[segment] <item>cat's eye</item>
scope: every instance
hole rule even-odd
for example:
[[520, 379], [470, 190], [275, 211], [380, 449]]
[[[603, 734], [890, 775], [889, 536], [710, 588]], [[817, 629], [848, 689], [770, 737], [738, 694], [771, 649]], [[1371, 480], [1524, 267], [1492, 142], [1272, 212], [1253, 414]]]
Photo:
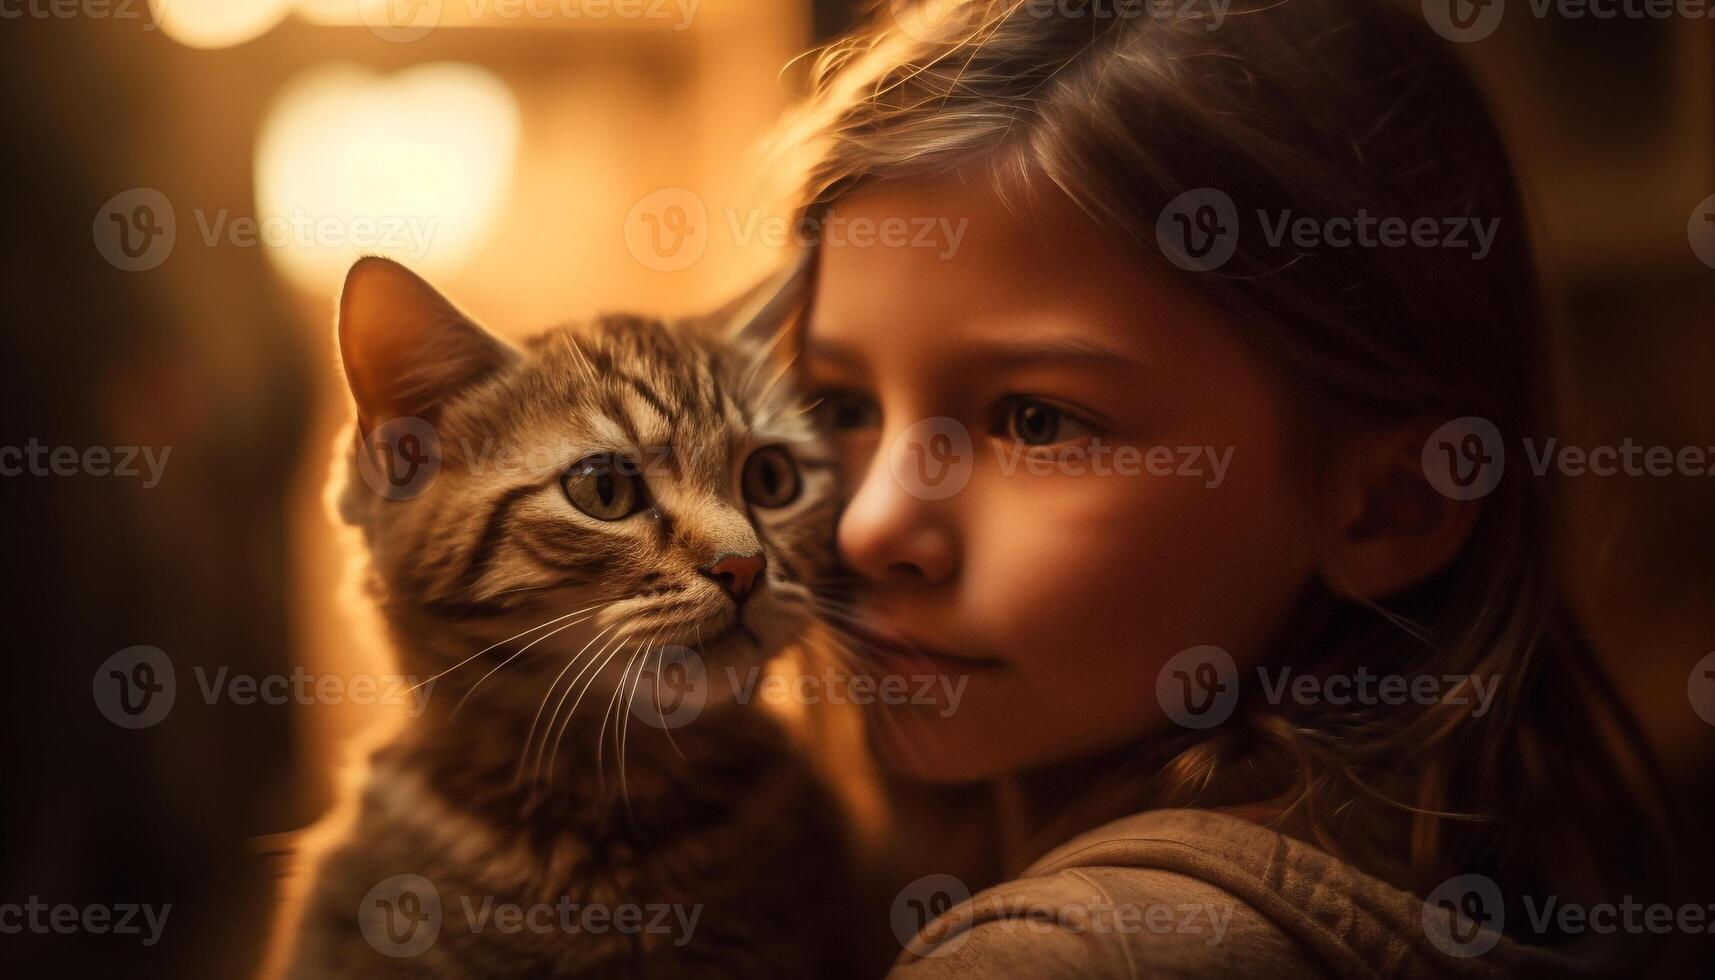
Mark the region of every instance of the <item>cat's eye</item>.
[[880, 425], [881, 414], [879, 407], [874, 400], [860, 391], [850, 388], [828, 388], [817, 393], [818, 401], [815, 410], [816, 421], [827, 431], [840, 432], [874, 428]]
[[647, 499], [637, 470], [621, 457], [604, 454], [587, 457], [573, 464], [561, 477], [562, 488], [568, 500], [581, 511], [591, 517], [606, 521], [620, 520], [642, 509]]
[[745, 462], [741, 478], [742, 490], [745, 500], [755, 506], [766, 508], [784, 507], [794, 501], [800, 493], [801, 484], [798, 470], [792, 458], [781, 446], [767, 446], [754, 451]]
[[1025, 397], [1013, 397], [1002, 402], [992, 433], [996, 436], [1010, 439], [1028, 446], [1046, 446], [1092, 437], [1096, 431], [1094, 425], [1063, 409], [1042, 400]]

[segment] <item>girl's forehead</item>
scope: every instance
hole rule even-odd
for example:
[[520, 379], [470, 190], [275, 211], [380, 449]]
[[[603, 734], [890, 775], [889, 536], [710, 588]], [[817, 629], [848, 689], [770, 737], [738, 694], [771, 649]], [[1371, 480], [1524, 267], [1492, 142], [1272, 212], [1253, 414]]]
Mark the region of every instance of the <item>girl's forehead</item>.
[[1120, 246], [1058, 192], [1003, 196], [986, 177], [959, 173], [924, 183], [874, 187], [837, 201], [832, 213], [849, 222], [942, 221], [957, 232], [956, 247], [946, 250], [824, 239], [806, 334], [806, 355], [839, 368], [838, 361], [953, 357], [978, 370], [981, 360], [1152, 364], [1190, 356], [1198, 348], [1232, 339], [1207, 336], [1227, 324], [1220, 312], [1176, 272], [1139, 249]]

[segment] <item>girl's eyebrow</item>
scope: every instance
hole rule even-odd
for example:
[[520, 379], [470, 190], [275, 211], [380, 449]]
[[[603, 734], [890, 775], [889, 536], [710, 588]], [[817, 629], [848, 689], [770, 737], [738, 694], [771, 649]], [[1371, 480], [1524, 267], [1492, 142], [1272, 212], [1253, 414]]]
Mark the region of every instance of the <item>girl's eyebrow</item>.
[[[977, 364], [987, 368], [1002, 368], [1044, 363], [1081, 364], [1112, 368], [1143, 369], [1146, 365], [1138, 358], [1079, 335], [1066, 334], [1056, 336], [982, 339], [960, 347], [959, 358], [962, 362]], [[812, 338], [804, 349], [808, 356], [856, 371], [862, 369], [865, 360], [847, 345], [823, 338]]]
[[1135, 356], [1107, 346], [1084, 336], [1073, 334], [987, 339], [972, 344], [965, 356], [988, 365], [1005, 367], [1052, 362], [1067, 364], [1086, 364], [1099, 367], [1143, 369], [1146, 364]]

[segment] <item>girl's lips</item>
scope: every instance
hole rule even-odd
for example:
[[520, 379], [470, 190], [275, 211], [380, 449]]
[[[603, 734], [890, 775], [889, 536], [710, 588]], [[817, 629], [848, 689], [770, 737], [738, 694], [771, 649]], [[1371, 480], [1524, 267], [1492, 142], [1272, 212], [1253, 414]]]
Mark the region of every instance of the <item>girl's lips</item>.
[[904, 634], [892, 629], [883, 632], [852, 624], [841, 627], [856, 640], [855, 649], [861, 654], [876, 662], [909, 674], [958, 674], [999, 668], [1003, 662], [996, 658], [960, 656], [923, 644]]

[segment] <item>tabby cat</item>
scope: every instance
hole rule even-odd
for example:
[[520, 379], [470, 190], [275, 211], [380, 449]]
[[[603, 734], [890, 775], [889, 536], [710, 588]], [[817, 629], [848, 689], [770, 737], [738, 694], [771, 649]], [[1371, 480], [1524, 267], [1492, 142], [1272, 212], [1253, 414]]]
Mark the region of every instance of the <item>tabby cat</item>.
[[744, 679], [810, 623], [812, 585], [830, 545], [834, 512], [831, 463], [769, 345], [785, 331], [803, 276], [795, 272], [714, 316], [673, 324], [630, 315], [549, 331], [516, 348], [484, 332], [414, 274], [386, 259], [364, 258], [348, 274], [340, 304], [339, 344], [358, 417], [338, 509], [366, 540], [370, 581], [405, 673], [435, 680], [422, 712], [374, 756], [351, 830], [321, 860], [300, 918], [288, 973], [295, 977], [835, 976], [845, 972], [838, 901], [846, 887], [837, 809], [774, 719], [736, 696]]

